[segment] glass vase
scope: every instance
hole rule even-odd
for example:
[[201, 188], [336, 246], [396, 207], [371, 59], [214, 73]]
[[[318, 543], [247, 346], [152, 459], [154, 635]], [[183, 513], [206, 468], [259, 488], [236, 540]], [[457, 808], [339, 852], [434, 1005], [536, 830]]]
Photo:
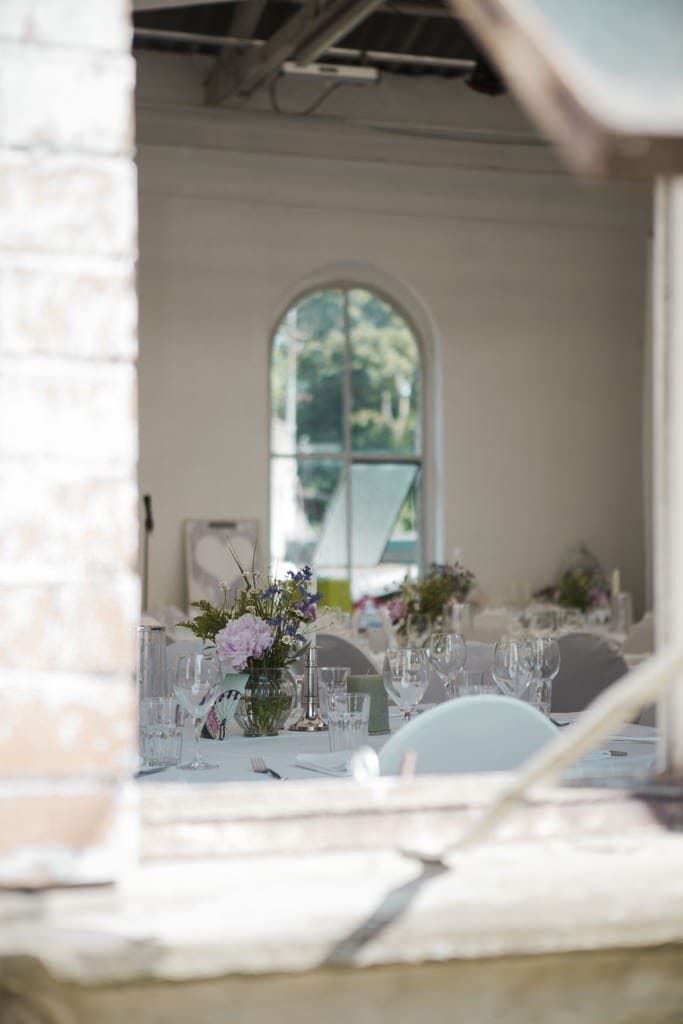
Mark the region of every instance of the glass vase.
[[295, 687], [287, 668], [273, 668], [269, 669], [255, 669], [251, 671], [246, 687], [235, 714], [235, 719], [246, 737], [275, 736], [285, 725], [295, 698]]

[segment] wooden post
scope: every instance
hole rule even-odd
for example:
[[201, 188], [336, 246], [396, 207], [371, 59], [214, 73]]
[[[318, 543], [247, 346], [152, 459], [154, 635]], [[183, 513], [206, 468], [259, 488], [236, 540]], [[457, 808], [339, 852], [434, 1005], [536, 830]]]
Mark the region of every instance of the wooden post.
[[[683, 177], [659, 178], [655, 187], [655, 236], [653, 282], [654, 489], [656, 645], [683, 642]], [[658, 722], [662, 735], [658, 767], [670, 777], [683, 777], [683, 678], [670, 689], [658, 706]]]

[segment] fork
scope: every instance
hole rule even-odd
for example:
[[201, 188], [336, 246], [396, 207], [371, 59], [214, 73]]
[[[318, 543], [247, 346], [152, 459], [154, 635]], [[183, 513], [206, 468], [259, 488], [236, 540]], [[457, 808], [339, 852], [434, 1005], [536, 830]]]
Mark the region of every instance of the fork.
[[251, 757], [251, 770], [256, 773], [267, 774], [276, 779], [282, 779], [282, 776], [272, 769], [268, 767], [262, 757]]

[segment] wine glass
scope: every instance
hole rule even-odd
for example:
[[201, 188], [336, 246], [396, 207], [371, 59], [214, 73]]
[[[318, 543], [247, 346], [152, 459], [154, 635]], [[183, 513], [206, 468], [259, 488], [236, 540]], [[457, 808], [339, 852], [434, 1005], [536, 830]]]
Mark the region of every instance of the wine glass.
[[534, 679], [535, 653], [532, 641], [525, 638], [503, 638], [495, 644], [492, 675], [494, 680], [504, 694], [525, 700], [525, 692]]
[[176, 680], [174, 692], [183, 710], [192, 718], [195, 738], [195, 751], [193, 759], [180, 767], [186, 770], [206, 770], [218, 766], [208, 764], [203, 760], [199, 746], [199, 742], [203, 726], [214, 703], [223, 688], [223, 679], [218, 660], [214, 653], [196, 653], [179, 657], [176, 668]]
[[384, 686], [388, 695], [402, 711], [404, 721], [410, 720], [416, 708], [424, 696], [428, 683], [428, 665], [426, 651], [422, 648], [405, 647], [398, 649], [391, 649], [386, 652], [383, 669]]
[[465, 642], [462, 636], [456, 632], [438, 632], [431, 635], [427, 649], [428, 658], [442, 682], [449, 698], [457, 697], [457, 690], [456, 681], [459, 671], [464, 667], [467, 651]]
[[534, 642], [535, 661], [534, 668], [536, 684], [536, 702], [538, 707], [547, 717], [551, 714], [552, 682], [559, 672], [561, 659], [559, 645], [555, 639], [547, 637], [539, 637]]

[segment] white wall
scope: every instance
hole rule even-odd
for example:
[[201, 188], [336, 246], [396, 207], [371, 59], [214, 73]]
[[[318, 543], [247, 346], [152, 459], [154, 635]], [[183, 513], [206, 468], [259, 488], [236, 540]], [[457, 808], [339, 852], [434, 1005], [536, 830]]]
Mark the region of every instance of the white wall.
[[150, 559], [150, 602], [184, 602], [181, 521], [188, 515], [257, 516], [267, 541], [268, 365], [270, 332], [288, 297], [323, 268], [356, 265], [391, 283], [426, 326], [436, 386], [429, 413], [443, 414], [441, 466], [432, 447], [431, 484], [437, 496], [429, 538], [434, 554], [447, 556], [458, 545], [489, 596], [501, 600], [513, 585], [535, 588], [551, 581], [568, 549], [584, 541], [609, 567], [620, 565], [625, 586], [642, 600], [644, 561], [641, 456], [641, 403], [646, 239], [649, 228], [649, 195], [644, 186], [579, 184], [567, 177], [509, 101], [478, 97], [457, 81], [389, 80], [373, 93], [340, 91], [321, 119], [282, 118], [262, 110], [208, 111], [199, 107], [202, 60], [145, 55], [139, 66], [138, 135], [140, 191], [140, 490], [153, 496], [157, 518]]

